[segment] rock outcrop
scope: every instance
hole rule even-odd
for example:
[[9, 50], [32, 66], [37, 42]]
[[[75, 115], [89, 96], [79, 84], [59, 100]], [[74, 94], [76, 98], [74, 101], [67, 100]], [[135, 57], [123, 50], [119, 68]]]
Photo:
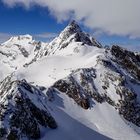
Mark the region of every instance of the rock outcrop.
[[[126, 74], [125, 76], [121, 70], [119, 71], [116, 65], [119, 62], [115, 62], [110, 59], [111, 60], [106, 60], [99, 58], [97, 62], [96, 68], [88, 68], [78, 69], [72, 72], [69, 76], [54, 83], [54, 85], [48, 90], [47, 94], [51, 94], [55, 91], [57, 92], [64, 93], [74, 100], [77, 104], [78, 105], [85, 109], [90, 109], [90, 107], [92, 107], [94, 102], [99, 103], [107, 102], [109, 104], [115, 108], [119, 113], [121, 115], [127, 120], [130, 122], [134, 123], [135, 125], [140, 126], [140, 104], [138, 100], [137, 99], [137, 95], [131, 87], [131, 80]], [[134, 59], [136, 64], [137, 58], [136, 60], [135, 56], [131, 59]], [[128, 84], [130, 81], [130, 85]], [[120, 59], [121, 57], [118, 56]], [[133, 53], [131, 54], [134, 55]], [[130, 71], [129, 67], [128, 68]]]
[[57, 128], [57, 124], [54, 119], [49, 112], [47, 107], [46, 104], [47, 99], [46, 98], [40, 90], [26, 82], [25, 80], [20, 81], [16, 80], [12, 80], [12, 79], [11, 75], [1, 82], [0, 87], [0, 139], [17, 140], [23, 138], [21, 137], [26, 137], [29, 139], [37, 139], [41, 137], [41, 131], [40, 127], [47, 127], [53, 129]]
[[118, 63], [124, 68], [130, 72], [128, 73], [131, 73], [134, 77], [135, 78], [139, 80], [140, 80], [140, 57], [139, 55], [134, 53], [134, 52], [129, 51], [118, 46], [112, 46], [111, 51], [112, 55], [115, 56], [115, 61]]

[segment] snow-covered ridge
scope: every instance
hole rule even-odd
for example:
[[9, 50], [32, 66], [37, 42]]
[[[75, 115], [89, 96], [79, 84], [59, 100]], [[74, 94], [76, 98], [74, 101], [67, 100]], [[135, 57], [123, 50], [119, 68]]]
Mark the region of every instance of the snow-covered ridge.
[[[118, 111], [125, 119], [130, 121], [131, 122], [132, 122], [138, 126], [140, 126], [139, 120], [140, 118], [140, 110], [139, 105], [140, 107], [140, 101], [138, 101], [137, 94], [133, 90], [133, 84], [131, 81], [130, 77], [126, 76], [128, 75], [123, 75], [122, 71], [118, 72], [117, 68], [116, 66], [112, 64], [112, 62], [107, 60], [103, 60], [99, 58], [98, 63], [94, 69], [93, 68], [89, 68], [79, 69], [71, 73], [67, 78], [63, 79], [60, 80], [54, 83], [54, 84], [51, 88], [55, 89], [68, 95], [69, 97], [74, 99], [77, 104], [86, 109], [91, 108], [94, 101], [101, 103], [106, 102], [118, 110]], [[94, 99], [91, 101], [92, 97]]]
[[33, 40], [32, 36], [28, 35], [21, 35], [19, 36], [11, 37], [9, 40], [0, 45], [0, 62], [1, 66], [0, 71], [0, 76], [1, 76], [0, 80], [5, 78], [5, 76], [6, 76], [12, 72], [13, 72], [22, 67], [27, 63], [31, 62], [38, 54], [41, 48], [42, 49], [48, 44], [41, 42], [40, 42]]
[[16, 36], [11, 37], [9, 40], [1, 44], [3, 46], [4, 45], [8, 45], [20, 42], [22, 41], [22, 42], [26, 41], [25, 42], [27, 41], [30, 42], [34, 39], [33, 38], [31, 35], [27, 34], [26, 35], [22, 35]]
[[37, 139], [41, 137], [41, 127], [43, 128], [44, 127], [54, 129], [58, 126], [57, 125], [54, 119], [49, 112], [47, 105], [46, 106], [47, 99], [42, 92], [38, 88], [31, 85], [24, 80], [20, 81], [17, 80], [15, 81], [12, 76], [9, 76], [0, 83], [0, 136], [1, 138], [10, 140], [12, 139], [16, 140], [18, 139], [22, 139], [26, 137], [29, 139]]

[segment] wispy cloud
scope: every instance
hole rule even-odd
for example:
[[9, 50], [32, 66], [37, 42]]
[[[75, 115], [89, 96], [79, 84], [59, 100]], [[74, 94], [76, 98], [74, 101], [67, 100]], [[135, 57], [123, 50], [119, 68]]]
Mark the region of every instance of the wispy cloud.
[[127, 44], [129, 45], [122, 45], [123, 47], [129, 49], [127, 50], [133, 51], [140, 52], [140, 45], [136, 46], [132, 45]]
[[0, 33], [0, 44], [4, 42], [10, 38], [10, 37], [14, 35], [11, 34], [5, 33]]
[[109, 34], [112, 34], [124, 36], [129, 36], [135, 38], [140, 38], [140, 25], [139, 27], [140, 19], [140, 10], [139, 6], [140, 4], [140, 0], [69, 0], [39, 0], [2, 0], [4, 3], [11, 7], [13, 7], [17, 5], [18, 4], [22, 4], [24, 7], [29, 8], [33, 5], [35, 4], [43, 7], [47, 7], [52, 15], [56, 17], [58, 21], [61, 21], [66, 20], [72, 18], [76, 19], [78, 21], [83, 21], [84, 25], [93, 29], [98, 29]]
[[56, 33], [51, 33], [47, 32], [48, 33], [37, 34], [33, 36], [40, 38], [49, 39], [56, 37], [58, 34]]

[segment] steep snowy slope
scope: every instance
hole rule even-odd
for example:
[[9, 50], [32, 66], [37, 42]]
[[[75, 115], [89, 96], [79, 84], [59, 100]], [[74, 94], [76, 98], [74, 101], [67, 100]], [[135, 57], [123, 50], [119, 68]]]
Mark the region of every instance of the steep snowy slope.
[[[51, 103], [49, 103], [53, 111], [51, 112], [56, 116], [56, 121], [60, 123], [60, 127], [56, 133], [54, 131], [54, 136], [50, 135], [50, 139], [56, 138], [55, 135], [59, 134], [60, 139], [62, 139], [62, 134], [67, 132], [67, 139], [78, 139], [76, 134], [72, 136], [74, 127], [78, 127], [80, 132], [85, 130], [80, 130], [80, 125], [84, 125], [89, 128], [93, 131], [103, 134], [109, 138], [122, 140], [126, 139], [140, 139], [139, 133], [140, 119], [139, 88], [140, 90], [139, 71], [140, 73], [139, 59], [139, 55], [120, 48], [119, 46], [114, 46], [110, 49], [106, 49], [102, 47], [87, 41], [91, 39], [91, 37], [82, 32], [79, 26], [74, 22], [72, 22], [62, 31], [60, 35], [51, 42], [45, 49], [44, 53], [40, 59], [35, 63], [34, 63], [27, 68], [23, 68], [17, 71], [16, 75], [19, 80], [24, 78], [31, 82], [34, 82], [35, 85], [41, 85], [48, 88], [47, 93], [49, 99]], [[70, 123], [72, 123], [71, 127], [67, 128], [69, 117], [72, 118], [80, 123], [74, 126], [72, 119]], [[85, 140], [87, 136], [89, 140], [93, 138], [90, 132], [86, 134], [82, 133], [85, 137], [81, 135], [81, 139]], [[77, 36], [74, 35], [78, 33], [81, 37], [77, 41]], [[64, 123], [62, 122], [66, 120], [64, 119], [68, 120]], [[60, 115], [64, 113], [64, 116]], [[62, 126], [64, 130], [61, 129]], [[122, 131], [123, 128], [125, 132]]]
[[[134, 128], [129, 126], [132, 122], [139, 126], [140, 111], [139, 104], [135, 101], [139, 99], [139, 95], [140, 83], [131, 78], [128, 73], [124, 73], [125, 71], [123, 68], [122, 70], [111, 60], [110, 55], [105, 57], [104, 49], [100, 50], [97, 48], [93, 48], [93, 52], [89, 51], [86, 55], [79, 54], [74, 57], [74, 55], [72, 56], [55, 56], [45, 58], [30, 66], [26, 69], [22, 70], [18, 73], [18, 79], [24, 77], [30, 81], [35, 82], [35, 84], [42, 85], [46, 87], [53, 85], [48, 91], [55, 96], [56, 92], [53, 92], [57, 89], [59, 92], [56, 99], [53, 99], [57, 102], [65, 102], [65, 97], [64, 93], [70, 97], [79, 105], [83, 108], [88, 110], [83, 111], [79, 116], [83, 116], [79, 118], [78, 115], [80, 109], [79, 108], [74, 111], [74, 107], [71, 108], [71, 104], [75, 104], [69, 99], [67, 99], [70, 103], [68, 104], [69, 108], [66, 107], [68, 102], [66, 101], [65, 105], [61, 109], [69, 116], [73, 118], [75, 113], [76, 116], [77, 114], [76, 121], [80, 121], [80, 122], [88, 127], [92, 126], [92, 130], [94, 130], [107, 136], [113, 139], [117, 139], [122, 140], [126, 138], [132, 140], [133, 138], [138, 139], [140, 138], [134, 130]], [[101, 108], [101, 114], [97, 114], [94, 108]], [[82, 114], [86, 114], [91, 111], [91, 116], [90, 115], [85, 118]], [[56, 113], [53, 114], [59, 115], [57, 111], [58, 107], [56, 104]], [[61, 114], [59, 120], [62, 126], [63, 118], [61, 121]], [[73, 133], [73, 128], [71, 125], [70, 133]], [[95, 129], [96, 124], [100, 129]], [[125, 118], [123, 122], [121, 116]], [[101, 118], [102, 118], [99, 122], [97, 118]], [[126, 124], [127, 120], [131, 123]], [[120, 131], [124, 128], [125, 132]], [[91, 117], [95, 116], [95, 120]], [[72, 136], [76, 139], [76, 135]], [[50, 106], [52, 107], [53, 101]], [[75, 72], [74, 69], [78, 69]], [[117, 120], [117, 126], [115, 125]], [[88, 136], [91, 136], [89, 132]], [[61, 78], [63, 80], [58, 80]], [[50, 90], [53, 88], [54, 90]], [[139, 132], [138, 127], [137, 130]], [[59, 133], [61, 134], [61, 130]], [[40, 69], [37, 68], [40, 67]], [[63, 78], [68, 77], [69, 78]]]
[[116, 111], [113, 107], [106, 103], [104, 103], [100, 104], [95, 101], [93, 101], [92, 107], [89, 109], [85, 110], [75, 104], [75, 102], [66, 95], [63, 93], [59, 93], [56, 91], [54, 92], [53, 93], [53, 98], [51, 102], [49, 102], [49, 106], [50, 105], [52, 109], [51, 113], [55, 118], [56, 122], [58, 123], [58, 127], [57, 130], [51, 132], [45, 135], [47, 136], [42, 139], [48, 138], [50, 140], [55, 140], [59, 139], [64, 140], [66, 139], [71, 140], [71, 139], [76, 140], [86, 140], [84, 139], [93, 140], [93, 139], [100, 140], [108, 139], [123, 140], [125, 139], [130, 140], [139, 140], [140, 136], [135, 131], [135, 130], [126, 123], [124, 121]]
[[[20, 111], [14, 97], [20, 95], [25, 104], [20, 106], [29, 110], [27, 116], [33, 115], [33, 118], [36, 122], [36, 126], [39, 126], [40, 138], [42, 140], [86, 140], [84, 139], [91, 140], [95, 139], [98, 140], [110, 139], [121, 140], [139, 140], [140, 138], [140, 81], [140, 57], [139, 53], [130, 52], [118, 46], [113, 46], [110, 48], [103, 48], [101, 44], [89, 35], [83, 32], [74, 20], [60, 33], [60, 35], [47, 45], [45, 45], [38, 51], [37, 55], [32, 57], [31, 61], [28, 61], [30, 65], [26, 64], [27, 67], [20, 67], [12, 76], [11, 80], [7, 80], [10, 82], [4, 82], [7, 78], [0, 84], [1, 102], [2, 106], [8, 103], [8, 108], [1, 107], [2, 111], [1, 115], [4, 116], [5, 112], [12, 110], [10, 103], [14, 104], [14, 109]], [[40, 110], [45, 110], [47, 107], [47, 117], [49, 115], [53, 117], [57, 125], [57, 129], [53, 130], [47, 128], [49, 123], [44, 127], [44, 118], [42, 123], [32, 111], [30, 104], [26, 104], [27, 98], [37, 110], [37, 114], [41, 114]], [[6, 114], [0, 126], [4, 126], [8, 132], [11, 130], [11, 124], [6, 124], [12, 120]], [[15, 126], [17, 131], [18, 131], [20, 139], [22, 140], [21, 135], [25, 135], [27, 139], [32, 137], [30, 133], [26, 133], [20, 129], [23, 128]], [[18, 120], [21, 125], [24, 120]], [[9, 94], [14, 96], [9, 99]], [[23, 119], [28, 122], [28, 117]], [[25, 78], [28, 82], [21, 80]], [[13, 111], [9, 112], [10, 116], [13, 112]], [[7, 133], [3, 135], [6, 137]], [[24, 60], [26, 60], [25, 56]]]
[[53, 129], [57, 128], [57, 125], [54, 119], [49, 112], [47, 108], [48, 108], [46, 103], [48, 99], [44, 95], [38, 88], [31, 85], [24, 80], [20, 81], [14, 79], [12, 75], [7, 77], [0, 83], [0, 139], [16, 140], [26, 138], [31, 139], [29, 138], [36, 139], [37, 139], [41, 137], [42, 129], [47, 127]]

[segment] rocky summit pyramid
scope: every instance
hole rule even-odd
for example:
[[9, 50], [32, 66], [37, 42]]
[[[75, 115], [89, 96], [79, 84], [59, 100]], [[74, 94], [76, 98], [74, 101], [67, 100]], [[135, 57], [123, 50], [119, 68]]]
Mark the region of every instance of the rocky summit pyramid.
[[111, 139], [118, 140], [140, 140], [140, 52], [131, 52], [117, 45], [105, 48], [98, 41], [88, 34], [84, 32], [76, 22], [72, 21], [56, 38], [49, 43], [38, 42], [34, 40], [29, 35], [14, 37], [4, 43], [0, 47], [0, 100], [0, 139], [5, 140], [28, 140], [32, 139], [49, 140], [94, 140], [107, 140]]
[[48, 55], [49, 53], [49, 55], [53, 53], [53, 54], [62, 49], [66, 48], [70, 43], [75, 42], [80, 42], [84, 45], [85, 44], [91, 46], [96, 46], [100, 48], [103, 46], [92, 37], [88, 34], [82, 31], [82, 30], [78, 24], [74, 21], [75, 20], [71, 21], [67, 27], [60, 33], [58, 37], [56, 37], [53, 41], [49, 43], [47, 49], [46, 47], [46, 51], [44, 55]]

